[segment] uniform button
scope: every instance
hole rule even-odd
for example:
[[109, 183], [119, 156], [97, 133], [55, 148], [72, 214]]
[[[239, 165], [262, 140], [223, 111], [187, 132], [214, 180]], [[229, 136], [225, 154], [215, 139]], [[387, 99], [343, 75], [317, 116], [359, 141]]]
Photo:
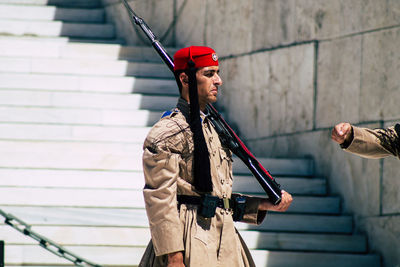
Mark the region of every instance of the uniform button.
[[221, 184], [224, 184], [225, 180], [223, 179], [221, 179]]

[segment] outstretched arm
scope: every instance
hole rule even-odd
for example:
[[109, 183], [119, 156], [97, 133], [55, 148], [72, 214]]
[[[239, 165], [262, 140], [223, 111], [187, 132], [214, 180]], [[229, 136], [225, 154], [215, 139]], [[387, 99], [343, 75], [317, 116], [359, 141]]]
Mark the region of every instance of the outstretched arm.
[[340, 123], [334, 127], [332, 131], [332, 139], [340, 145], [345, 151], [353, 153], [366, 158], [380, 158], [392, 155], [400, 157], [400, 124], [384, 129], [374, 129], [362, 128], [353, 126], [348, 123]]

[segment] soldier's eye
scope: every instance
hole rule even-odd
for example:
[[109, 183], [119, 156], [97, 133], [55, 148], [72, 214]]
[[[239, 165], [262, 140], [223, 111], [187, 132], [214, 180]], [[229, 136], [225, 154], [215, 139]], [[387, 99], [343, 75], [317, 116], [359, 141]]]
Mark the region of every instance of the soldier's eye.
[[210, 78], [214, 76], [215, 72], [213, 71], [211, 72], [205, 72], [204, 75], [205, 76]]

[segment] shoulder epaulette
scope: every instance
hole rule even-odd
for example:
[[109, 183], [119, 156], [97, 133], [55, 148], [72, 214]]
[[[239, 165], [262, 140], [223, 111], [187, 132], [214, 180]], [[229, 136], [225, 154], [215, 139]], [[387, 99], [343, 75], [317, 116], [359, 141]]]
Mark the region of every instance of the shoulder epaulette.
[[168, 116], [173, 113], [171, 112], [173, 111], [166, 111], [162, 114], [161, 118], [163, 118]]
[[177, 113], [178, 112], [180, 111], [176, 108], [175, 109], [166, 111], [162, 114], [161, 119], [165, 118], [166, 117], [170, 117]]

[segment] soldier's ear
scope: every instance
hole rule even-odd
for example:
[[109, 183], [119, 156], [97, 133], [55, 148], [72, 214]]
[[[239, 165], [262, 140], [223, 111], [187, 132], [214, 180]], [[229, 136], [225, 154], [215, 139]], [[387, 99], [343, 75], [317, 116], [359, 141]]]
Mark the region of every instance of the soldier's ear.
[[187, 84], [189, 83], [187, 74], [183, 72], [179, 75], [180, 80], [182, 84]]

